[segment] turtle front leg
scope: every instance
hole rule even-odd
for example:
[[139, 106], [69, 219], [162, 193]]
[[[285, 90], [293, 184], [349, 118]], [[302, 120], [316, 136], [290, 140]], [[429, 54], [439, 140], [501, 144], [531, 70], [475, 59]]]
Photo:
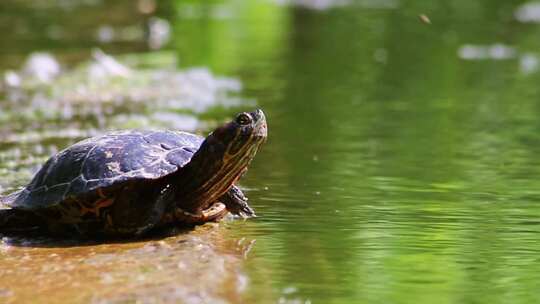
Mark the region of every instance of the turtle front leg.
[[[194, 224], [202, 224], [208, 222], [216, 222], [222, 219], [229, 212], [233, 214], [238, 215], [244, 218], [252, 217], [256, 216], [254, 211], [247, 203], [248, 200], [239, 188], [233, 185], [230, 189], [215, 202], [205, 209], [201, 210], [200, 212], [194, 213], [187, 211], [176, 205], [174, 209], [174, 219], [177, 223]], [[173, 220], [168, 218], [167, 222]], [[178, 204], [176, 202], [172, 204]]]
[[180, 223], [197, 224], [202, 224], [208, 222], [215, 222], [220, 220], [229, 212], [233, 214], [238, 215], [244, 218], [252, 217], [256, 216], [254, 211], [247, 203], [247, 199], [243, 193], [238, 187], [233, 185], [230, 189], [215, 202], [211, 204], [208, 208], [204, 209], [197, 213], [191, 213], [177, 206], [174, 213], [176, 221]]
[[255, 211], [247, 203], [248, 199], [243, 193], [237, 186], [233, 185], [224, 195], [219, 198], [219, 201], [225, 204], [227, 210], [233, 214], [238, 215], [244, 218], [256, 217]]

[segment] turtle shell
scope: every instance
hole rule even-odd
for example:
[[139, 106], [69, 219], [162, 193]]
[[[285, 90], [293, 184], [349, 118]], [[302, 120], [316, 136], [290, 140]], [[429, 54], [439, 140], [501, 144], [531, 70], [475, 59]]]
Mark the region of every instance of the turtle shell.
[[76, 198], [101, 188], [107, 188], [128, 181], [150, 179], [157, 179], [177, 171], [189, 162], [192, 156], [199, 148], [204, 138], [190, 133], [171, 131], [126, 131], [113, 133], [84, 140], [73, 145], [51, 157], [37, 173], [32, 180], [12, 201], [7, 203], [11, 207], [26, 209], [36, 209], [47, 208], [58, 204], [69, 198]]

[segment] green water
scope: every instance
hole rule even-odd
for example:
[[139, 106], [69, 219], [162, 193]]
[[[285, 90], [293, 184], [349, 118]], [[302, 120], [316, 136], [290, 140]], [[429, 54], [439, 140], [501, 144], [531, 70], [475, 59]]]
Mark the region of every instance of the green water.
[[[259, 218], [228, 223], [223, 238], [253, 241], [253, 245], [235, 265], [245, 276], [247, 286], [238, 298], [225, 297], [225, 301], [254, 303], [536, 303], [540, 280], [540, 162], [537, 156], [540, 151], [540, 73], [523, 66], [525, 59], [540, 56], [540, 25], [517, 22], [513, 13], [524, 1], [380, 1], [388, 6], [368, 7], [374, 1], [358, 1], [353, 5], [322, 10], [273, 4], [269, 1], [230, 1], [224, 2], [160, 1], [155, 14], [170, 22], [172, 37], [165, 49], [174, 53], [181, 67], [205, 66], [217, 74], [238, 78], [243, 84], [242, 97], [253, 101], [268, 114], [269, 140], [255, 160], [242, 183]], [[32, 30], [40, 26], [30, 23], [28, 34], [8, 36], [0, 53], [0, 68], [16, 68], [30, 51], [46, 50], [58, 55], [68, 64], [87, 57], [89, 47], [98, 46], [111, 53], [150, 52], [143, 43], [132, 41], [107, 44], [85, 40], [85, 31], [55, 40]], [[497, 48], [496, 43], [514, 50], [505, 58], [463, 59], [464, 46]], [[81, 20], [59, 18], [60, 25], [79, 29], [98, 21], [103, 5], [75, 9]], [[148, 17], [128, 14], [128, 2], [113, 5], [108, 11], [118, 13], [117, 17], [106, 15], [108, 22], [135, 24]], [[209, 111], [205, 117], [222, 120], [243, 106]], [[54, 7], [32, 11], [43, 20], [53, 19]], [[24, 184], [16, 179], [2, 185], [7, 188]], [[13, 9], [21, 19], [32, 17], [22, 11]], [[432, 24], [422, 22], [419, 15], [426, 13]], [[21, 164], [23, 173], [31, 170]]]

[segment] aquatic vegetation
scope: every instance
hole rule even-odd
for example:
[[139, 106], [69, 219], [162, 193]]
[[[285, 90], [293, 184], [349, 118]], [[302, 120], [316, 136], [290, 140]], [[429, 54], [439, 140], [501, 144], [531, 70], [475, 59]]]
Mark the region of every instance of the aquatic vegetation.
[[[3, 89], [7, 102], [15, 106], [27, 102], [28, 111], [45, 113], [49, 117], [68, 119], [76, 115], [106, 116], [118, 106], [141, 112], [154, 112], [161, 109], [200, 113], [218, 105], [225, 106], [238, 105], [241, 101], [230, 93], [240, 92], [242, 85], [237, 79], [215, 76], [207, 68], [196, 68], [180, 71], [173, 66], [154, 68], [144, 68], [130, 67], [99, 50], [94, 50], [91, 61], [81, 64], [70, 70], [59, 73], [59, 64], [48, 54], [31, 55], [23, 70], [19, 71], [10, 71], [5, 74]], [[171, 56], [166, 53], [155, 56]], [[41, 61], [35, 65], [36, 60]], [[129, 58], [133, 61], [133, 55]]]

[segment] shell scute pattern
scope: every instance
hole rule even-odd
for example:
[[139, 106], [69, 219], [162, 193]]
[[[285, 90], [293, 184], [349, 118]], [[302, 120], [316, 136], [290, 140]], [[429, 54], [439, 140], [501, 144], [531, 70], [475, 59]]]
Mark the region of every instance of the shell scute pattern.
[[148, 132], [138, 131], [123, 131], [83, 140], [60, 152], [48, 160], [30, 183], [13, 202], [12, 206], [31, 209], [46, 207], [60, 203], [69, 197], [74, 198], [100, 188], [104, 188], [126, 181], [136, 179], [156, 179], [176, 171], [190, 161], [192, 155], [197, 150], [204, 139], [199, 136], [185, 132], [165, 131]]

